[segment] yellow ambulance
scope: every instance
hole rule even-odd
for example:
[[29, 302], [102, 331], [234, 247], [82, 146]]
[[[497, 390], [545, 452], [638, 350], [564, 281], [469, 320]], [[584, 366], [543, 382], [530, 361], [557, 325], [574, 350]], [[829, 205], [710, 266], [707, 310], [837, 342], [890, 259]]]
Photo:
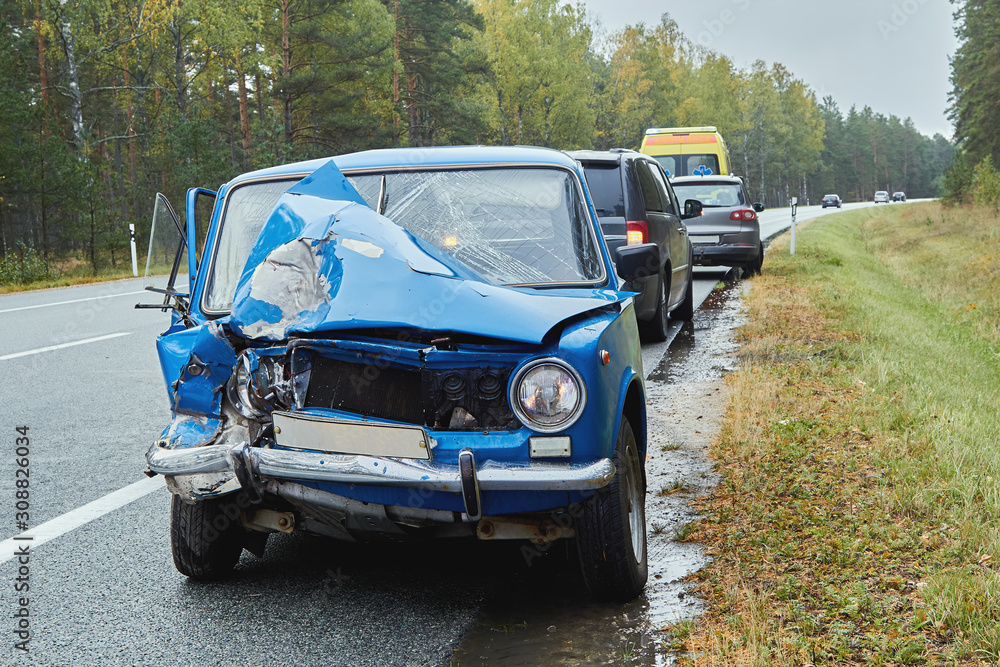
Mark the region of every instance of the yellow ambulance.
[[662, 166], [669, 177], [686, 176], [731, 175], [731, 163], [725, 143], [715, 126], [702, 127], [652, 128], [647, 130], [642, 142], [640, 151], [655, 158]]

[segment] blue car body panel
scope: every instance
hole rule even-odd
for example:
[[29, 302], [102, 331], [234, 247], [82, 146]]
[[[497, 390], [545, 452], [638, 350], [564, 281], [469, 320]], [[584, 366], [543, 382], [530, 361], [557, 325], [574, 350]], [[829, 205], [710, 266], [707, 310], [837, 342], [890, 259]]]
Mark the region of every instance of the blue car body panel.
[[[388, 149], [282, 166], [242, 175], [220, 188], [206, 239], [206, 252], [191, 293], [190, 329], [175, 318], [171, 328], [158, 339], [157, 348], [175, 419], [163, 434], [171, 449], [202, 446], [221, 430], [225, 390], [243, 340], [253, 357], [284, 352], [287, 339], [304, 337], [326, 341], [340, 353], [383, 358], [402, 367], [431, 369], [496, 365], [515, 368], [538, 358], [557, 357], [578, 371], [586, 389], [586, 406], [578, 420], [557, 435], [571, 437], [573, 463], [612, 457], [620, 421], [632, 399], [639, 407], [633, 418], [641, 457], [645, 451], [644, 392], [640, 350], [631, 292], [621, 291], [580, 168], [566, 154], [548, 149], [451, 147], [431, 149]], [[581, 184], [591, 224], [600, 247], [606, 278], [604, 284], [547, 288], [493, 286], [465, 265], [372, 210], [343, 175], [344, 171], [512, 165], [555, 166], [573, 171]], [[250, 179], [286, 177], [306, 173], [311, 174], [288, 188], [259, 234], [238, 284], [230, 315], [210, 316], [199, 308], [206, 281], [205, 258], [217, 242], [226, 193]], [[472, 449], [478, 461], [529, 462], [529, 439], [541, 434], [521, 424], [516, 430], [466, 431], [425, 429], [434, 442], [434, 462], [457, 465], [460, 450]], [[463, 511], [460, 494], [415, 489], [301, 480], [303, 485], [361, 501], [398, 506]], [[499, 515], [559, 508], [587, 498], [593, 491], [483, 491], [483, 514]], [[291, 305], [279, 295], [284, 276], [278, 251], [308, 258], [314, 271], [299, 286]], [[411, 341], [406, 333], [398, 333], [396, 340], [369, 337], [372, 330], [460, 334], [481, 339], [456, 343], [451, 349], [434, 349]], [[303, 408], [307, 412], [346, 420], [387, 421], [331, 409]], [[273, 271], [273, 281], [253, 278]]]

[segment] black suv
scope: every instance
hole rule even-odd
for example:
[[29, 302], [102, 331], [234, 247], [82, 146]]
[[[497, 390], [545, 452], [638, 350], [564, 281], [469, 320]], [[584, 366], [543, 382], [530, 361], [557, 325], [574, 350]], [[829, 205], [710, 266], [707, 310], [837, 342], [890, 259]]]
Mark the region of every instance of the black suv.
[[661, 166], [652, 158], [633, 150], [613, 149], [609, 151], [573, 151], [568, 154], [581, 163], [606, 242], [613, 258], [619, 246], [654, 243], [660, 247], [661, 264], [654, 275], [634, 282], [626, 287], [640, 293], [634, 301], [641, 339], [645, 342], [662, 341], [667, 337], [668, 315], [674, 319], [689, 320], [693, 318], [692, 268], [693, 251], [683, 219], [697, 215], [700, 211], [693, 210], [685, 214]]

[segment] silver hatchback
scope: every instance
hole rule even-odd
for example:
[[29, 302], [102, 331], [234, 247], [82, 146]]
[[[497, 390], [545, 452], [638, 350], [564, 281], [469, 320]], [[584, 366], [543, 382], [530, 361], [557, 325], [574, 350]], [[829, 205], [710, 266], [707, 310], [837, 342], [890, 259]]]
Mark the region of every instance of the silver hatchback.
[[679, 201], [698, 200], [702, 207], [702, 215], [685, 221], [693, 247], [695, 264], [705, 266], [730, 266], [742, 268], [745, 274], [759, 274], [763, 263], [763, 250], [757, 214], [765, 209], [761, 203], [750, 204], [741, 178], [733, 176], [688, 176], [673, 178], [671, 182]]

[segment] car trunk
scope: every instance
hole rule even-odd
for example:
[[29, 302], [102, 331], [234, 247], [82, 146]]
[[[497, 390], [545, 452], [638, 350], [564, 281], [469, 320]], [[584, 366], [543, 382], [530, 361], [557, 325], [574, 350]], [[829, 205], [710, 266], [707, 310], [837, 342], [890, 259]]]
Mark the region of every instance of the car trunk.
[[721, 235], [738, 233], [742, 230], [743, 222], [730, 219], [731, 212], [743, 209], [739, 207], [731, 207], [717, 208], [705, 207], [703, 211], [703, 215], [699, 217], [685, 220], [692, 243], [717, 243]]

